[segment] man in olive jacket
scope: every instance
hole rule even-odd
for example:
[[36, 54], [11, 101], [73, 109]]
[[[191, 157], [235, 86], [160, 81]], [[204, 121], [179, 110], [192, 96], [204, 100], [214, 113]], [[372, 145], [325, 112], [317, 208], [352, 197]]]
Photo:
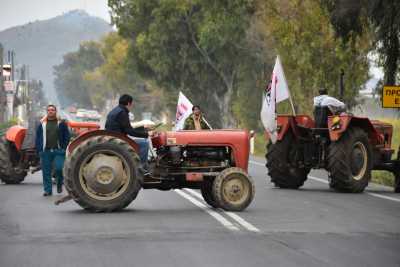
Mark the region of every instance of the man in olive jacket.
[[186, 130], [208, 130], [211, 128], [210, 127], [204, 119], [200, 108], [198, 105], [194, 105], [192, 109], [192, 113], [185, 121], [183, 129]]

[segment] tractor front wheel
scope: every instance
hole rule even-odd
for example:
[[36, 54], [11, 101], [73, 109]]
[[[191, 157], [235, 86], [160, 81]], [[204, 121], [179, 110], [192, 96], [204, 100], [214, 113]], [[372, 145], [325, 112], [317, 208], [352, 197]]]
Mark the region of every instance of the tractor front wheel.
[[25, 178], [27, 174], [27, 172], [23, 170], [17, 170], [19, 169], [13, 167], [13, 165], [11, 161], [11, 154], [10, 156], [11, 151], [9, 142], [6, 140], [5, 136], [4, 136], [0, 138], [0, 180], [5, 183], [8, 184], [18, 184], [22, 182]]
[[214, 179], [204, 179], [204, 180], [201, 185], [200, 190], [201, 188], [201, 193], [205, 202], [209, 205], [214, 208], [218, 208], [218, 205], [214, 197], [212, 192], [213, 184]]
[[218, 207], [219, 207], [227, 211], [241, 211], [245, 209], [252, 201], [254, 197], [255, 192], [255, 188], [254, 183], [250, 176], [246, 172], [239, 168], [235, 167], [231, 167], [224, 170], [216, 177], [213, 183], [212, 194]]
[[77, 203], [82, 207], [87, 210], [95, 212], [108, 212], [120, 210], [129, 205], [136, 197], [141, 187], [143, 179], [142, 173], [139, 169], [140, 165], [140, 161], [138, 155], [132, 147], [124, 141], [118, 138], [107, 136], [97, 136], [88, 139], [79, 145], [68, 155], [64, 165], [65, 185], [68, 192]]
[[371, 177], [371, 163], [372, 165], [370, 146], [367, 133], [361, 129], [355, 127], [353, 128], [349, 128], [345, 134], [337, 141], [333, 142], [329, 145], [328, 160], [328, 167], [330, 183], [330, 187], [339, 192], [356, 193], [363, 192]]
[[296, 162], [291, 162], [294, 161], [292, 158], [296, 153], [296, 147], [294, 144], [295, 141], [292, 132], [287, 132], [282, 140], [278, 141], [274, 144], [270, 143], [267, 145], [266, 166], [268, 170], [268, 174], [271, 178], [271, 182], [276, 186], [280, 188], [293, 189], [297, 189], [303, 185], [307, 178], [308, 174], [310, 170], [306, 168], [300, 168], [296, 166]]

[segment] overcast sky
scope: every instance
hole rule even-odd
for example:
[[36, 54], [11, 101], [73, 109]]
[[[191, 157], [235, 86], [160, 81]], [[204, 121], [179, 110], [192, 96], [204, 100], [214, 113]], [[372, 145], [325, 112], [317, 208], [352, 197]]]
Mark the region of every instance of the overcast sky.
[[103, 18], [108, 22], [110, 22], [108, 11], [107, 0], [0, 0], [0, 31], [10, 27], [24, 24], [38, 20], [48, 19], [75, 9], [82, 9], [91, 15]]

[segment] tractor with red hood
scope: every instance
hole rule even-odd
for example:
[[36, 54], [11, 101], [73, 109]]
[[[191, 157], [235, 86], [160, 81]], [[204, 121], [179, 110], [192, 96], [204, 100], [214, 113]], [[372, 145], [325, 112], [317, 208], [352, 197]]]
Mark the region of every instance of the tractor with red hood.
[[55, 204], [63, 202], [71, 198], [83, 208], [93, 212], [109, 212], [123, 209], [129, 205], [136, 197], [141, 189], [171, 190], [185, 188], [200, 189], [204, 199], [210, 206], [230, 211], [242, 211], [252, 202], [254, 195], [254, 183], [248, 173], [249, 145], [249, 133], [244, 130], [203, 130], [169, 131], [157, 133], [151, 137], [152, 155], [149, 161], [149, 174], [144, 176], [138, 154], [139, 148], [135, 141], [123, 134], [110, 131], [98, 130], [85, 133], [71, 142], [67, 149], [67, 154], [64, 168], [65, 186], [69, 195]]
[[[395, 180], [395, 192], [400, 192], [400, 147], [396, 156], [392, 147], [393, 125], [384, 122], [354, 115], [345, 111], [344, 104], [323, 92], [319, 97], [314, 98], [314, 119], [307, 115], [277, 115], [277, 142], [267, 144], [266, 165], [271, 180], [277, 187], [284, 188], [297, 189], [304, 184], [311, 169], [324, 169], [328, 171], [329, 179], [329, 186], [333, 189], [340, 192], [357, 193], [364, 191], [371, 179], [371, 170], [385, 170], [393, 173]], [[343, 86], [341, 81], [341, 91], [343, 96]]]

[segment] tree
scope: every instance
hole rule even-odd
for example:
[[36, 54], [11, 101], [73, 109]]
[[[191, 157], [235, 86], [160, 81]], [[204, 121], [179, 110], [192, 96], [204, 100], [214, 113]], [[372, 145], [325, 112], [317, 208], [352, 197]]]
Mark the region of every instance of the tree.
[[367, 56], [369, 51], [368, 34], [354, 36], [347, 42], [336, 36], [329, 19], [329, 13], [318, 0], [286, 0], [282, 1], [274, 0], [272, 1], [259, 1], [260, 7], [265, 23], [265, 29], [269, 32], [277, 52], [281, 57], [286, 76], [296, 109], [300, 112], [310, 113], [312, 109], [312, 100], [319, 88], [326, 87], [331, 95], [339, 96], [339, 88], [338, 84], [341, 68], [346, 72], [345, 81], [346, 91], [343, 99], [350, 108], [355, 105], [358, 92], [368, 79], [368, 60]]
[[69, 53], [63, 56], [63, 61], [60, 65], [54, 66], [55, 81], [54, 82], [60, 101], [62, 105], [68, 105], [76, 103], [85, 107], [91, 107], [92, 103], [87, 86], [83, 78], [85, 72], [94, 70], [97, 67], [104, 63], [104, 59], [100, 50], [99, 44], [95, 42], [86, 42], [81, 44], [78, 51]]
[[329, 0], [323, 0], [324, 5], [328, 7], [332, 24], [334, 27], [338, 36], [348, 40], [350, 35], [361, 35], [368, 31], [372, 31], [373, 48], [377, 51], [380, 57], [379, 64], [384, 68], [384, 84], [391, 85], [395, 85], [399, 79], [397, 78], [400, 74], [399, 66], [400, 56], [400, 19], [398, 15], [400, 12], [400, 2], [396, 0], [341, 0], [337, 1]]
[[[120, 34], [131, 41], [129, 59], [137, 72], [145, 79], [153, 80], [168, 93], [176, 101], [177, 91], [182, 91], [206, 110], [215, 110], [214, 114], [205, 114], [210, 116], [215, 125], [226, 127], [236, 126], [237, 122], [234, 117], [232, 102], [238, 95], [240, 84], [244, 85], [251, 77], [244, 75], [245, 72], [255, 72], [259, 73], [262, 69], [264, 59], [260, 58], [250, 49], [250, 45], [246, 37], [255, 11], [254, 0], [232, 0], [228, 1], [196, 0], [192, 1], [172, 0], [163, 1], [147, 0], [128, 1], [124, 0], [108, 0], [111, 9], [112, 21], [118, 28]], [[176, 108], [170, 100], [169, 107]]]

